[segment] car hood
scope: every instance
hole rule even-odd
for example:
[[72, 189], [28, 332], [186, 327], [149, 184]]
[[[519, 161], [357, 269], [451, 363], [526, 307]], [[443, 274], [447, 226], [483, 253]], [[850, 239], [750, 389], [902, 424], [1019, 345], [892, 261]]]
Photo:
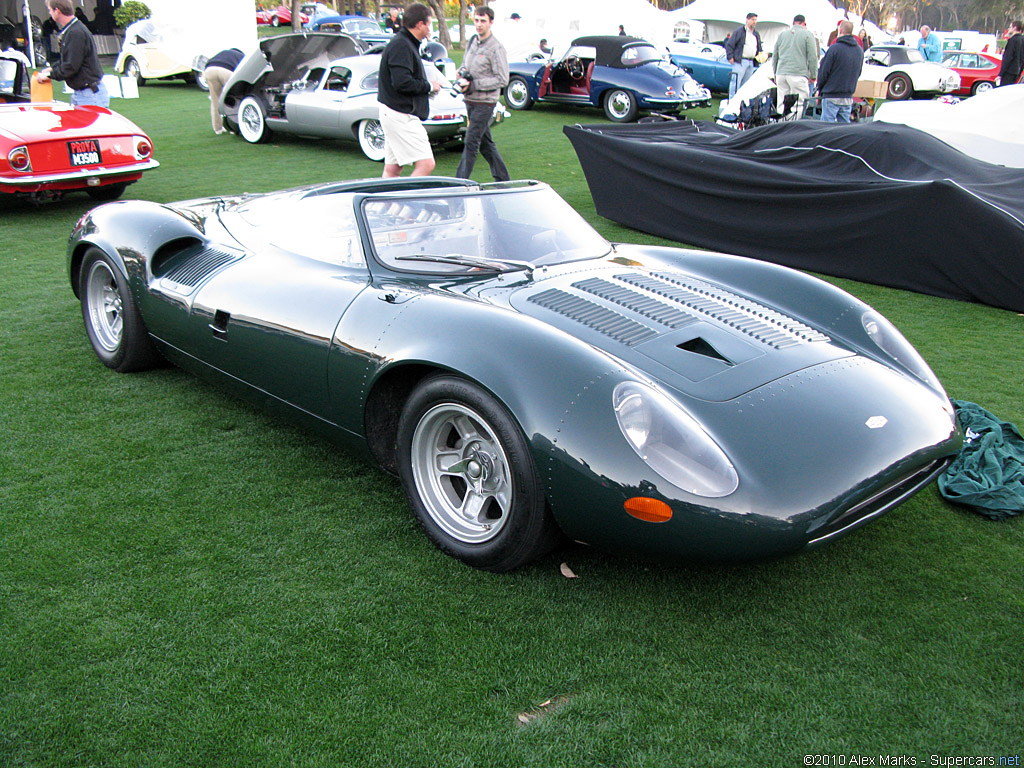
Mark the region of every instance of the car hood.
[[510, 307], [580, 339], [678, 391], [708, 401], [727, 401], [794, 372], [856, 354], [834, 342], [827, 334], [773, 308], [681, 270], [649, 268], [604, 261], [589, 269], [543, 270], [552, 274], [546, 278], [538, 270], [530, 283], [511, 292], [506, 299]]
[[357, 55], [361, 52], [360, 44], [348, 35], [333, 33], [298, 33], [263, 39], [258, 49], [248, 54], [236, 69], [228, 85], [228, 89], [236, 82], [256, 83], [262, 76], [264, 86], [276, 86], [296, 79], [303, 70], [316, 66], [326, 66], [336, 59]]
[[13, 142], [63, 140], [110, 135], [143, 134], [135, 124], [114, 112], [98, 107], [75, 107], [56, 103], [51, 105], [0, 105], [0, 135]]

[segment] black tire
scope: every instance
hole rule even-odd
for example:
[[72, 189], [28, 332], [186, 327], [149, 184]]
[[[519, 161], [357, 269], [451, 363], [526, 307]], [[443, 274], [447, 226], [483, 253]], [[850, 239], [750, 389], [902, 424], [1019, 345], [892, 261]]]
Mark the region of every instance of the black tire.
[[146, 80], [141, 74], [141, 68], [137, 61], [133, 57], [129, 57], [125, 60], [124, 71], [125, 76], [134, 77], [138, 85], [141, 86], [145, 84]]
[[913, 94], [913, 88], [909, 77], [903, 74], [895, 74], [888, 79], [887, 99], [892, 100], [905, 100], [910, 98]]
[[529, 87], [524, 77], [514, 75], [509, 78], [509, 82], [505, 89], [505, 103], [510, 109], [519, 110], [528, 110], [532, 108], [534, 102], [529, 92]]
[[621, 123], [632, 122], [636, 120], [639, 112], [638, 103], [635, 95], [628, 90], [620, 89], [613, 89], [608, 92], [603, 101], [603, 106], [606, 117], [611, 121]]
[[115, 183], [97, 187], [87, 187], [86, 191], [90, 198], [99, 201], [111, 201], [119, 199], [122, 196], [128, 185], [127, 183]]
[[281, 23], [277, 15], [274, 15], [271, 20], [271, 26], [276, 28], [280, 26]]
[[237, 116], [238, 132], [249, 143], [262, 143], [268, 140], [272, 134], [271, 130], [266, 126], [266, 111], [261, 101], [256, 96], [246, 96], [239, 105]]
[[971, 91], [972, 96], [992, 90], [996, 85], [990, 81], [978, 81], [973, 84]]
[[417, 520], [433, 543], [444, 552], [473, 567], [496, 572], [510, 571], [543, 555], [557, 544], [561, 536], [547, 506], [527, 442], [512, 416], [501, 404], [476, 384], [451, 375], [435, 375], [423, 381], [403, 408], [398, 427], [398, 468], [402, 483]]
[[116, 263], [99, 248], [90, 248], [85, 255], [80, 271], [79, 292], [84, 323], [89, 340], [95, 353], [106, 366], [122, 373], [151, 369], [161, 364], [162, 358], [154, 347], [126, 280]]

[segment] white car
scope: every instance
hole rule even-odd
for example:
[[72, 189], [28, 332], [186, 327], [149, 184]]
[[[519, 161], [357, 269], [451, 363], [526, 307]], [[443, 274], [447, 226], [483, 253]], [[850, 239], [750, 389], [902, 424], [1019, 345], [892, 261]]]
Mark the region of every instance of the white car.
[[124, 42], [114, 66], [115, 73], [135, 78], [140, 86], [150, 79], [183, 79], [187, 82], [197, 84], [204, 92], [210, 89], [203, 76], [207, 56], [217, 51], [203, 53], [187, 42], [192, 38], [181, 24], [144, 19], [130, 25], [126, 30]]
[[687, 38], [677, 38], [666, 46], [670, 54], [676, 55], [700, 57], [716, 60], [721, 58], [725, 53], [725, 48], [719, 44], [691, 40]]
[[865, 53], [864, 64], [860, 79], [887, 83], [887, 98], [891, 100], [901, 100], [913, 97], [930, 97], [952, 93], [960, 88], [960, 77], [958, 73], [937, 63], [927, 61], [919, 50], [907, 46], [891, 45], [879, 45], [870, 47]]

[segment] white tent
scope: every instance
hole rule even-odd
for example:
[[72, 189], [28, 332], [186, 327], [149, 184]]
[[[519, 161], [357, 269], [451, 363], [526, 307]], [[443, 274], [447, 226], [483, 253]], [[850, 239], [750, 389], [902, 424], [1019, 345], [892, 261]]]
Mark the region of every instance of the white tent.
[[[647, 0], [493, 0], [488, 4], [495, 12], [494, 33], [510, 53], [518, 49], [536, 47], [540, 39], [545, 39], [555, 48], [556, 54], [564, 50], [574, 38], [587, 35], [616, 35], [621, 24], [627, 34], [657, 43], [668, 42], [671, 38], [672, 28], [668, 13], [656, 8]], [[519, 18], [513, 19], [512, 14], [517, 14]]]
[[706, 39], [710, 41], [720, 41], [742, 24], [749, 12], [758, 13], [757, 30], [761, 37], [765, 48], [770, 50], [779, 34], [791, 25], [795, 15], [804, 14], [809, 28], [823, 43], [843, 15], [827, 0], [696, 0], [691, 4], [671, 13], [675, 16], [693, 19], [706, 24]]

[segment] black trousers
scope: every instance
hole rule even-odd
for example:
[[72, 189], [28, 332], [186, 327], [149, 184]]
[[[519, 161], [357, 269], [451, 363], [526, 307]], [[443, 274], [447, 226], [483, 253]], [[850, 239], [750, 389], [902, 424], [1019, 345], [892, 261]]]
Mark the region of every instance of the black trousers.
[[471, 175], [478, 153], [483, 155], [489, 165], [491, 174], [495, 181], [510, 181], [510, 176], [496, 145], [491, 136], [490, 123], [495, 104], [491, 103], [466, 102], [468, 117], [468, 125], [464, 140], [464, 149], [455, 176], [458, 178], [469, 179]]

